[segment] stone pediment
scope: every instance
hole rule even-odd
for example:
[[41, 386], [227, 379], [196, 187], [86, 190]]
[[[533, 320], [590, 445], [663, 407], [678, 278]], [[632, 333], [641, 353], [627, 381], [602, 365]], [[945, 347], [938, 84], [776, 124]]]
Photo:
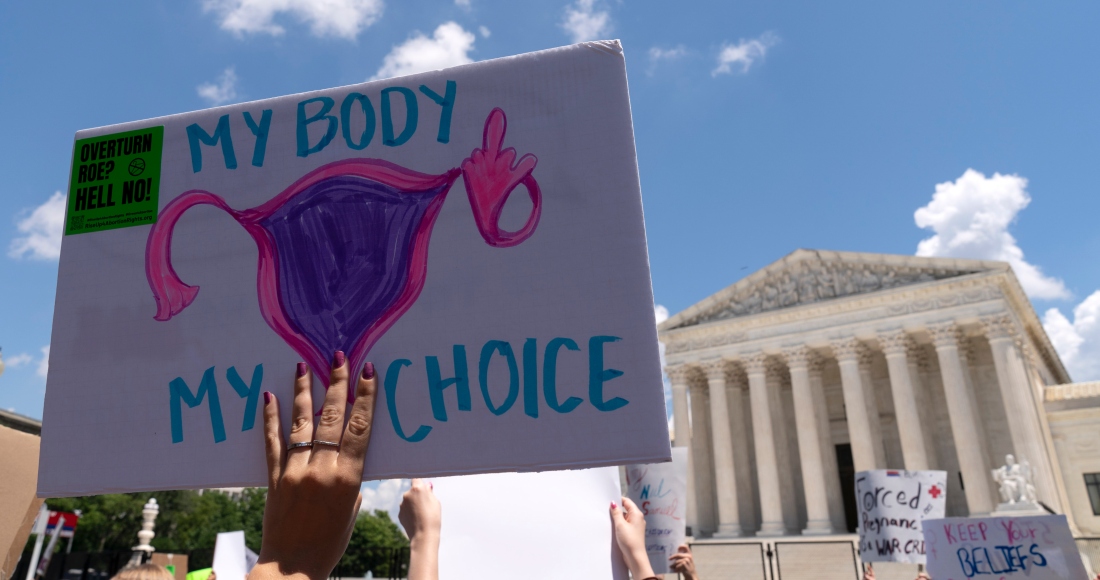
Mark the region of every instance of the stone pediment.
[[813, 250], [799, 249], [671, 318], [660, 326], [663, 331], [751, 315], [814, 303], [989, 271], [1006, 271], [1010, 267], [1004, 262]]

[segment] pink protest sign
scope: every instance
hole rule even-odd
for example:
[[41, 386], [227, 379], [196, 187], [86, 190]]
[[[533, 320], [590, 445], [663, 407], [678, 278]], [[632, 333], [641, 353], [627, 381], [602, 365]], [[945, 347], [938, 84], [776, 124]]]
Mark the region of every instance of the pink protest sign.
[[966, 580], [972, 578], [1046, 580], [1086, 580], [1086, 572], [1065, 517], [1061, 515], [1022, 517], [948, 518], [924, 521], [923, 530], [927, 555], [927, 570], [934, 580]]
[[355, 374], [370, 360], [378, 370], [381, 389], [364, 479], [570, 468], [667, 461], [670, 456], [623, 52], [617, 42], [597, 42], [398, 78], [78, 132], [59, 273], [38, 492], [46, 496], [264, 484], [259, 394], [265, 390], [288, 402], [295, 363], [304, 360], [314, 371], [314, 401], [322, 400], [334, 351], [344, 351]]

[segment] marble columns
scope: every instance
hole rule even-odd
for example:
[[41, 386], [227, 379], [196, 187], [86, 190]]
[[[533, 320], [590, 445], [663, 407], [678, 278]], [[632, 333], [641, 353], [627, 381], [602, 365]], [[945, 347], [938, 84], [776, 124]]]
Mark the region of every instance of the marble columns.
[[989, 514], [994, 507], [990, 483], [990, 471], [983, 447], [980, 418], [973, 403], [972, 394], [967, 389], [967, 370], [963, 367], [958, 344], [959, 329], [953, 321], [929, 326], [939, 361], [949, 417], [959, 463], [965, 486], [965, 492], [970, 517]]
[[854, 466], [856, 472], [874, 469], [878, 467], [873, 439], [871, 423], [867, 412], [868, 408], [861, 376], [858, 357], [862, 346], [858, 339], [851, 337], [832, 342], [833, 350], [840, 368], [842, 386]]
[[905, 466], [906, 470], [926, 470], [930, 469], [921, 422], [919, 406], [910, 371], [907, 355], [910, 339], [903, 329], [880, 334], [879, 340], [887, 361], [895, 413]]
[[714, 536], [721, 538], [740, 537], [742, 533], [740, 521], [731, 431], [731, 424], [727, 399], [727, 383], [728, 363], [723, 360], [715, 360], [704, 363], [703, 368], [707, 378], [710, 404], [710, 416], [718, 510], [718, 526]]
[[752, 415], [752, 422], [762, 522], [757, 536], [779, 536], [785, 533], [775, 439], [772, 421], [771, 402], [767, 388], [766, 376], [767, 358], [763, 352], [755, 352], [742, 360], [748, 378]]
[[1019, 349], [1016, 344], [1019, 334], [1013, 321], [1007, 314], [987, 318], [982, 321], [992, 352], [999, 387], [1005, 410], [1014, 451], [1018, 459], [1026, 458], [1032, 467], [1040, 497], [1044, 501], [1059, 504], [1057, 488], [1045, 444], [1042, 425], [1036, 411], [1037, 402]]
[[809, 366], [811, 351], [805, 345], [784, 350], [791, 378], [795, 415], [795, 422], [806, 507], [807, 523], [803, 533], [809, 535], [834, 533], [829, 513], [824, 464], [819, 443], [820, 431], [818, 427], [818, 415], [815, 408], [815, 398], [811, 389]]
[[713, 453], [711, 449], [711, 428], [709, 414], [709, 397], [706, 387], [700, 384], [692, 384], [690, 388], [690, 396], [692, 425], [691, 458], [696, 475], [694, 481], [695, 501], [697, 513], [696, 521], [698, 528], [696, 535], [708, 535], [717, 530], [715, 512], [715, 483], [713, 465]]

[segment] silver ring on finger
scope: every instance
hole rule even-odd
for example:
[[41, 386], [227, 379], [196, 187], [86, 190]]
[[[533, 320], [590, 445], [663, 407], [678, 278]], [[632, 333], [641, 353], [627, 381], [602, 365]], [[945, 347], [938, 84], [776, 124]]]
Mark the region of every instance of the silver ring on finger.
[[329, 447], [339, 448], [341, 443], [337, 442], [321, 440], [316, 440], [316, 439], [311, 442], [316, 445], [331, 446]]
[[293, 450], [299, 448], [310, 448], [314, 445], [312, 441], [303, 442], [295, 443], [288, 445], [288, 450]]

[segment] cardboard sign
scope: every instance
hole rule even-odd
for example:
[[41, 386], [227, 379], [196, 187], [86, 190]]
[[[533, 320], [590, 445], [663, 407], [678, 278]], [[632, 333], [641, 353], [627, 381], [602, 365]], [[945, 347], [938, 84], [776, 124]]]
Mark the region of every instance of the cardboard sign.
[[42, 503], [35, 495], [35, 490], [38, 467], [40, 441], [37, 436], [0, 426], [0, 464], [3, 468], [3, 474], [0, 478], [0, 559], [0, 578], [10, 578], [19, 561]]
[[855, 489], [858, 513], [858, 532], [860, 536], [860, 557], [865, 562], [926, 563], [922, 520], [944, 518], [946, 505], [946, 471], [873, 470], [856, 473]]
[[645, 513], [646, 527], [646, 547], [654, 574], [664, 574], [670, 572], [668, 559], [685, 540], [687, 493], [687, 447], [674, 447], [672, 451], [672, 462], [655, 464], [626, 466], [627, 495]]
[[935, 580], [964, 580], [972, 578], [1047, 580], [1079, 580], [1088, 578], [1084, 566], [1066, 519], [1063, 515], [1023, 517], [951, 518], [924, 521], [924, 530], [928, 572]]
[[314, 405], [320, 409], [334, 351], [345, 351], [354, 377], [369, 359], [381, 378], [375, 425], [364, 473], [366, 479], [554, 469], [667, 461], [670, 454], [624, 58], [618, 41], [588, 43], [422, 74], [84, 131], [76, 135], [55, 310], [39, 494], [52, 496], [166, 489], [251, 486], [265, 484], [260, 393], [268, 390], [279, 398], [284, 421], [289, 424], [295, 362], [306, 361], [314, 371]]
[[[439, 559], [440, 577], [449, 579], [512, 580], [518, 577], [534, 580], [552, 580], [569, 577], [613, 580], [627, 580], [628, 573], [615, 541], [608, 508], [612, 501], [621, 501], [618, 468], [607, 467], [584, 470], [537, 473], [493, 474], [433, 479], [434, 490], [441, 503], [443, 515]], [[486, 565], [486, 550], [491, 550], [491, 565]]]

